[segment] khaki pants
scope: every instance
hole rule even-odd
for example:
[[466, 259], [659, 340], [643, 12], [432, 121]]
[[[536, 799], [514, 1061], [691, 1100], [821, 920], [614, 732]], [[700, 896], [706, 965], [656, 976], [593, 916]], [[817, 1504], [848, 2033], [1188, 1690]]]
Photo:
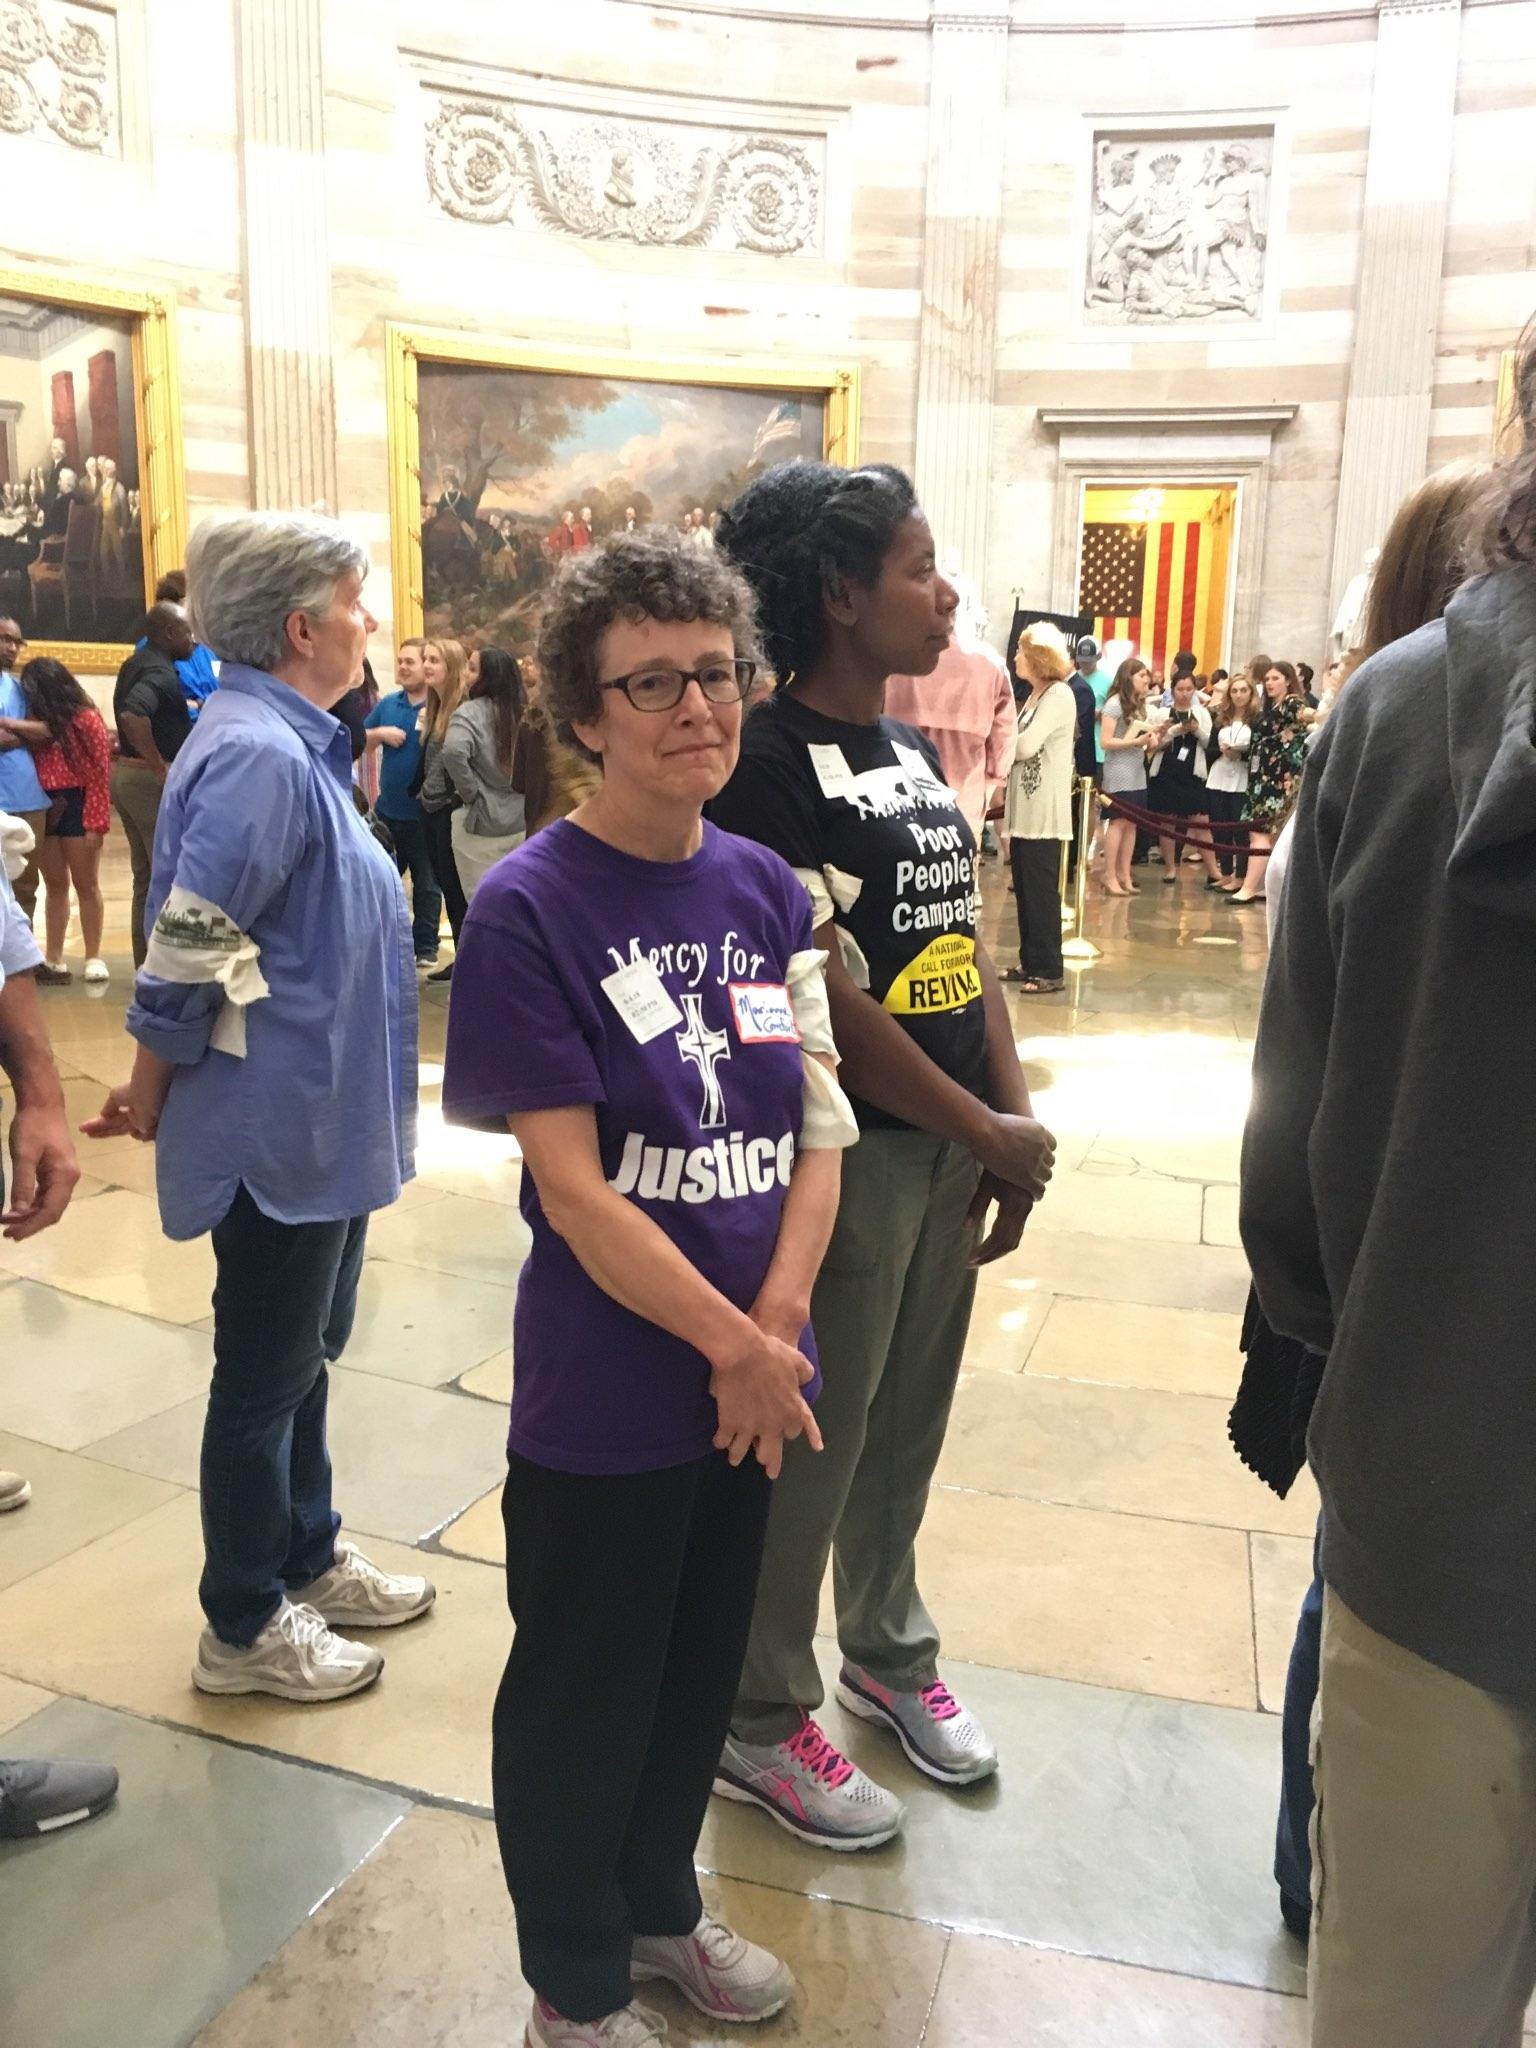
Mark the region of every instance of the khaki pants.
[[1325, 1593], [1321, 1685], [1314, 1731], [1314, 1916], [1310, 1960], [1313, 2048], [1520, 2048], [1523, 2013], [1536, 1983], [1536, 1715], [1448, 1673], [1368, 1629], [1330, 1589]]
[[466, 901], [472, 899], [484, 875], [503, 857], [523, 843], [524, 833], [493, 837], [470, 833], [464, 826], [462, 811], [454, 811], [451, 824], [451, 846], [460, 883]]
[[113, 806], [122, 822], [130, 856], [132, 879], [131, 941], [135, 968], [143, 966], [147, 945], [144, 927], [145, 911], [152, 870], [155, 831], [163, 789], [160, 778], [146, 766], [131, 758], [119, 758], [112, 765], [110, 787]]
[[838, 1639], [845, 1656], [887, 1687], [909, 1691], [933, 1681], [940, 1638], [917, 1589], [915, 1545], [944, 1440], [976, 1285], [965, 1217], [979, 1180], [976, 1162], [963, 1148], [919, 1132], [876, 1130], [843, 1154], [842, 1194], [834, 1234], [813, 1293], [812, 1316], [825, 1384], [816, 1411], [827, 1448], [815, 1455], [802, 1439], [789, 1443], [773, 1499], [751, 1638], [732, 1725], [738, 1737], [753, 1744], [785, 1741], [824, 1697], [812, 1646], [828, 1555], [833, 1556]]
[[39, 858], [49, 812], [44, 810], [13, 813], [32, 829], [34, 840], [34, 847], [20, 873], [14, 880], [13, 891], [22, 912], [30, 925], [35, 911], [40, 879]]

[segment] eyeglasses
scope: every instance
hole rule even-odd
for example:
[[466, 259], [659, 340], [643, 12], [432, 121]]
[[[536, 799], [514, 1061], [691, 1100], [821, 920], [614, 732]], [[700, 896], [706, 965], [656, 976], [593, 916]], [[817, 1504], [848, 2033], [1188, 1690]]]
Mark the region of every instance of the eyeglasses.
[[706, 701], [721, 705], [739, 702], [748, 694], [757, 673], [757, 663], [747, 659], [726, 660], [720, 659], [693, 671], [666, 666], [648, 667], [597, 685], [600, 691], [622, 690], [634, 707], [642, 712], [661, 713], [677, 707], [689, 683], [696, 681]]

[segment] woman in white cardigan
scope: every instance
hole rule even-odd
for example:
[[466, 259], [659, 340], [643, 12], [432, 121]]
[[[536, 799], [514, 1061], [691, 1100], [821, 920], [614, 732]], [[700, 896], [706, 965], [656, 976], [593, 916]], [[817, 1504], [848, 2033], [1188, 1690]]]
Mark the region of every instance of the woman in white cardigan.
[[1015, 674], [1029, 689], [1020, 706], [1014, 753], [1006, 788], [1003, 830], [1009, 850], [1020, 935], [1019, 967], [1004, 970], [1001, 978], [1029, 995], [1056, 993], [1064, 987], [1061, 941], [1060, 848], [1072, 836], [1071, 793], [1077, 718], [1076, 698], [1066, 680], [1075, 666], [1062, 634], [1053, 626], [1042, 622], [1025, 629], [1015, 653]]

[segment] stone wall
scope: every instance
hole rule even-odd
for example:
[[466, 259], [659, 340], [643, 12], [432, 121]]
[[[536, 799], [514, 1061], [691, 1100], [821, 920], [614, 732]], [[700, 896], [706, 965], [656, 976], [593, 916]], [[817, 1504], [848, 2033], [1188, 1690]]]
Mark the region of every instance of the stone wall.
[[[1450, 170], [1434, 334], [1383, 354], [1379, 305], [1370, 366], [1355, 363], [1361, 286], [1399, 231], [1367, 197], [1368, 165], [1387, 163], [1378, 75], [1390, 14], [1458, 16], [1455, 2], [1304, 0], [1269, 21], [1196, 0], [1167, 5], [1185, 26], [1105, 25], [1097, 0], [1012, 0], [913, 0], [577, 1], [545, 9], [490, 0], [170, 0], [0, 0], [61, 34], [74, 16], [111, 19], [100, 138], [0, 121], [0, 174], [13, 200], [0, 223], [0, 261], [176, 293], [190, 517], [247, 502], [332, 501], [374, 549], [376, 609], [390, 611], [384, 335], [388, 321], [631, 356], [802, 359], [863, 365], [863, 454], [909, 465], [1001, 622], [1016, 589], [1041, 602], [1063, 598], [1060, 414], [1095, 414], [1084, 433], [1143, 475], [1158, 446], [1216, 469], [1239, 441], [1263, 472], [1265, 519], [1244, 621], [1270, 648], [1317, 660], [1346, 547], [1377, 518], [1346, 458], [1390, 414], [1402, 466], [1482, 456], [1490, 445], [1498, 360], [1531, 309], [1536, 195], [1536, 0], [1465, 0], [1446, 122]], [[669, 241], [656, 185], [700, 137], [731, 145], [769, 140], [765, 177], [814, 174], [816, 204], [801, 221], [791, 186], [752, 216], [745, 186], [701, 243]], [[476, 106], [500, 137], [538, 120], [579, 170], [585, 133], [630, 128], [642, 145], [616, 187], [547, 203], [509, 188], [505, 153], [475, 150]], [[1134, 189], [1137, 211], [1124, 225], [1115, 177]], [[1111, 204], [1095, 210], [1095, 146]], [[1087, 303], [1098, 268], [1110, 295]]]

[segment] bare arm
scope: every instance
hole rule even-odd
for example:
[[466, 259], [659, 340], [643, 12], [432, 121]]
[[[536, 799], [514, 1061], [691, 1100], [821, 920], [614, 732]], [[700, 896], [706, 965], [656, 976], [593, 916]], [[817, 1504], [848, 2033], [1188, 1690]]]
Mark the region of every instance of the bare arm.
[[81, 1125], [82, 1134], [97, 1139], [132, 1136], [143, 1142], [153, 1141], [176, 1066], [141, 1044], [136, 1047], [135, 1062], [128, 1082], [111, 1089], [99, 1114]]
[[149, 718], [141, 714], [125, 711], [118, 716], [124, 735], [141, 761], [163, 781], [168, 773], [169, 765], [160, 754]]
[[507, 1119], [536, 1184], [547, 1221], [596, 1284], [625, 1307], [700, 1351], [712, 1367], [711, 1390], [722, 1413], [716, 1441], [738, 1464], [754, 1442], [763, 1467], [776, 1478], [785, 1441], [804, 1433], [818, 1450], [821, 1436], [799, 1391], [814, 1371], [795, 1346], [770, 1334], [711, 1285], [646, 1214], [607, 1183], [599, 1152], [595, 1115], [588, 1105], [531, 1111]]
[[8, 976], [0, 993], [0, 1065], [10, 1077], [15, 1093], [15, 1111], [9, 1136], [13, 1170], [8, 1204], [0, 1218], [4, 1236], [11, 1241], [26, 1239], [60, 1220], [80, 1174], [67, 1125], [62, 1087], [49, 1045], [33, 974], [25, 971]]
[[51, 734], [46, 724], [41, 720], [10, 718], [0, 719], [0, 731], [8, 735], [21, 744], [33, 748], [45, 747], [51, 741]]
[[365, 733], [365, 751], [376, 751], [381, 745], [396, 748], [404, 744], [407, 738], [405, 731], [398, 727], [381, 725], [367, 729]]

